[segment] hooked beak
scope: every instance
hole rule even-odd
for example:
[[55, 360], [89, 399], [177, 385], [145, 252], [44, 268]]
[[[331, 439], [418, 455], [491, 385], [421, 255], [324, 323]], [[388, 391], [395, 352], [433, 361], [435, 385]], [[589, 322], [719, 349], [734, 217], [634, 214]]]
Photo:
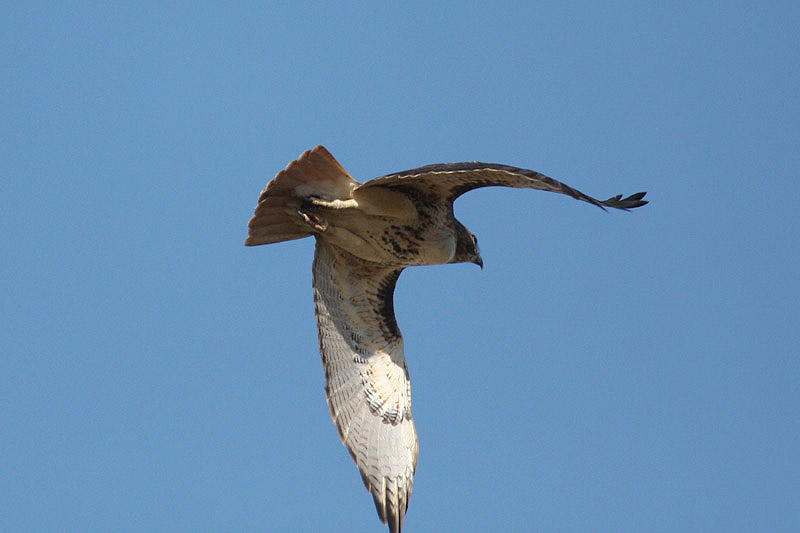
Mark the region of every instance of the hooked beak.
[[481, 257], [479, 255], [472, 263], [478, 265], [483, 271], [483, 262]]

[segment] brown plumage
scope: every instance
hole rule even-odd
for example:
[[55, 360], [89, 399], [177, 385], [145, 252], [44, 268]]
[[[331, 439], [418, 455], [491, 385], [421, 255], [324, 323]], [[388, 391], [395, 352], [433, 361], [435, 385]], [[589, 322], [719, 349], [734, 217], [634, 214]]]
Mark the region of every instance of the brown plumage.
[[540, 173], [510, 166], [478, 162], [437, 164], [379, 177], [362, 184], [355, 181], [324, 147], [319, 145], [288, 165], [265, 187], [250, 223], [246, 246], [275, 243], [315, 235], [316, 246], [313, 270], [314, 298], [329, 407], [341, 439], [358, 466], [367, 489], [372, 495], [380, 518], [392, 533], [400, 533], [412, 489], [419, 445], [411, 411], [411, 390], [400, 331], [394, 316], [393, 293], [399, 274], [408, 266], [469, 262], [483, 266], [476, 237], [453, 216], [453, 202], [462, 194], [478, 187], [497, 186], [537, 189], [561, 193], [600, 207], [627, 210], [646, 205], [643, 192], [623, 198], [620, 194], [602, 202]]

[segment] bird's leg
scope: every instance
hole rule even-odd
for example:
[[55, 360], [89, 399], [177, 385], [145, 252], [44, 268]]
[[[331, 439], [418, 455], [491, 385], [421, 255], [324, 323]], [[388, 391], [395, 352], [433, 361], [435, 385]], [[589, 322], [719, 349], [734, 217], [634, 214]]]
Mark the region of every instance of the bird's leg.
[[315, 196], [310, 196], [303, 199], [303, 203], [312, 206], [325, 208], [340, 209], [354, 208], [359, 206], [355, 199], [339, 200], [341, 199], [325, 200]]
[[308, 224], [317, 231], [322, 232], [326, 231], [328, 227], [327, 221], [317, 212], [316, 213], [314, 208], [318, 200], [312, 197], [313, 198], [304, 198], [297, 212], [303, 219]]

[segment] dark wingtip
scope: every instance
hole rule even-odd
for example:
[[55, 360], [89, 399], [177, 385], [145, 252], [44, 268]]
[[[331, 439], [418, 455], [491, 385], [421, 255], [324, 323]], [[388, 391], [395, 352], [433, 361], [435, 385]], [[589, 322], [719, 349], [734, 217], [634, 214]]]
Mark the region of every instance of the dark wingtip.
[[622, 195], [618, 195], [601, 202], [601, 206], [608, 207], [624, 210], [630, 210], [648, 204], [648, 201], [642, 199], [646, 194], [646, 192], [639, 192], [622, 199]]

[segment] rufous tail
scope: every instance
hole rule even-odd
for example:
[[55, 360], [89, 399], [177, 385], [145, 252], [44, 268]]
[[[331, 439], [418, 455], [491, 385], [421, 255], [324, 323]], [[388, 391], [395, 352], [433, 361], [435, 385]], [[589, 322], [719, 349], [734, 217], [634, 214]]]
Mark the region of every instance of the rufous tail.
[[254, 215], [249, 222], [249, 230], [245, 245], [250, 246], [268, 244], [302, 238], [313, 234], [313, 228], [298, 211], [304, 198], [314, 197], [324, 200], [347, 199], [352, 197], [352, 191], [359, 185], [323, 146], [319, 146], [305, 152], [296, 160], [292, 162], [271, 181], [261, 193]]

